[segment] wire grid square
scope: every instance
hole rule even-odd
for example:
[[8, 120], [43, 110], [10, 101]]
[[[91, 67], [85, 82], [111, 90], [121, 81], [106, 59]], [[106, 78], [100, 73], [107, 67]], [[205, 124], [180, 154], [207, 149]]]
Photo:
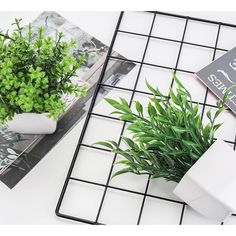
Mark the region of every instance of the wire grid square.
[[96, 185], [77, 181], [74, 180], [70, 180], [66, 191], [65, 198], [63, 202], [61, 207], [61, 211], [63, 214], [72, 215], [75, 217], [80, 218], [84, 218], [88, 220], [93, 221], [96, 219], [97, 211], [98, 211], [100, 202], [102, 198], [103, 190], [104, 188]]
[[156, 17], [154, 26], [152, 32], [152, 36], [159, 37], [157, 38], [170, 39], [180, 41], [181, 41], [182, 38], [185, 25], [185, 19], [180, 18], [171, 16], [163, 15], [157, 15]]
[[[149, 89], [145, 86], [144, 85], [146, 81], [152, 86], [155, 87], [158, 85], [158, 87], [162, 92], [165, 96], [168, 96], [169, 90], [169, 88], [172, 82], [172, 71], [168, 69], [155, 67], [148, 65], [143, 65], [140, 74], [136, 90], [136, 92], [139, 91], [146, 93], [150, 93]], [[166, 82], [162, 83], [163, 79]]]
[[98, 116], [92, 116], [90, 119], [88, 126], [87, 131], [84, 138], [84, 142], [82, 143], [92, 145], [98, 141], [99, 140], [113, 140], [117, 142], [118, 142], [120, 135], [120, 130], [122, 126], [122, 124], [120, 121], [114, 120], [110, 120], [109, 118], [105, 118]]
[[221, 31], [221, 33], [219, 37], [218, 47], [228, 50], [233, 49], [231, 48], [235, 47], [236, 41], [236, 28], [234, 28], [226, 26], [222, 26]]
[[107, 179], [109, 175], [109, 169], [112, 164], [113, 153], [109, 152], [105, 152], [101, 150], [84, 146], [80, 149], [79, 157], [76, 161], [72, 174], [70, 175], [74, 177], [74, 178], [83, 179], [87, 180], [91, 182], [95, 182], [101, 184], [106, 184]]
[[153, 16], [152, 18], [152, 14], [150, 14], [147, 12], [135, 12], [129, 11], [131, 12], [126, 12], [124, 13], [122, 21], [119, 28], [122, 31], [130, 32], [132, 33], [145, 34], [145, 35], [149, 34], [149, 28], [152, 22]]
[[110, 189], [110, 187], [107, 191], [102, 209], [98, 219], [100, 223], [109, 224], [113, 224], [111, 225], [120, 224], [124, 225], [127, 224], [136, 224], [138, 220], [138, 218], [139, 210], [142, 204], [142, 195], [134, 193], [132, 193], [115, 189]]
[[127, 33], [119, 32], [117, 36], [117, 38], [114, 45], [114, 50], [119, 52], [119, 53], [125, 57], [130, 60], [137, 61], [141, 61], [145, 48], [146, 43], [147, 39], [146, 37], [141, 36]]
[[184, 45], [183, 45], [181, 53], [178, 67], [183, 70], [191, 71], [192, 72], [196, 72], [199, 70], [212, 62], [213, 52], [214, 54], [214, 49], [212, 49], [196, 46], [186, 44]]
[[174, 68], [176, 64], [176, 61], [178, 56], [180, 45], [180, 43], [172, 42], [159, 39], [150, 39], [150, 41], [148, 47], [147, 52], [145, 56], [145, 60], [144, 60], [146, 63], [164, 66], [171, 68]]
[[188, 27], [186, 31], [185, 40], [185, 41], [197, 44], [214, 47], [215, 45], [215, 41], [217, 36], [218, 26], [213, 24], [191, 20], [188, 23]]
[[219, 224], [219, 222], [209, 219], [206, 218], [202, 216], [195, 211], [190, 207], [189, 206], [185, 206], [185, 210], [184, 212], [182, 224], [185, 225], [215, 225]]
[[162, 178], [157, 178], [159, 179], [154, 179], [150, 180], [149, 186], [148, 189], [147, 194], [153, 196], [158, 196], [162, 198], [169, 199], [175, 201], [182, 202], [182, 200], [177, 197], [173, 192], [173, 190], [176, 186], [178, 184], [172, 181], [166, 181], [166, 180]]
[[150, 197], [147, 197], [146, 201], [145, 202], [141, 220], [140, 223], [141, 224], [147, 225], [152, 224], [159, 225], [174, 224], [178, 224], [180, 216], [181, 216], [182, 208], [181, 204], [176, 203]]
[[[100, 89], [107, 85], [102, 83], [102, 79], [105, 74], [106, 68], [106, 63], [101, 77], [85, 123], [84, 132], [82, 132], [74, 158], [63, 188], [56, 210], [58, 216], [77, 221], [94, 224], [219, 224], [219, 222], [212, 221], [201, 216], [176, 197], [172, 192], [177, 183], [167, 182], [163, 179], [151, 180], [146, 176], [136, 176], [128, 174], [110, 180], [112, 173], [120, 167], [113, 164], [122, 157], [110, 153], [105, 149], [92, 146], [92, 142], [107, 139], [115, 139], [122, 146], [121, 135], [129, 135], [125, 129], [128, 124], [109, 114], [111, 110], [104, 102], [96, 103], [96, 97]], [[150, 94], [145, 87], [146, 78], [153, 86], [158, 85], [163, 92], [168, 96], [168, 86], [176, 87], [171, 75], [172, 71], [176, 71], [184, 85], [189, 89], [193, 96], [193, 103], [199, 103], [203, 119], [210, 108], [214, 109], [214, 105], [206, 103], [211, 92], [192, 76], [194, 72], [214, 60], [218, 54], [226, 51], [227, 45], [221, 43], [222, 48], [218, 48], [218, 42], [221, 36], [222, 23], [182, 16], [173, 15], [169, 13], [156, 12], [134, 13], [121, 13], [111, 46], [128, 59], [111, 56], [111, 50], [107, 57], [107, 65], [112, 60], [126, 60], [135, 62], [137, 66], [135, 70], [122, 81], [116, 85], [110, 86], [111, 90], [107, 97], [116, 98], [125, 97], [132, 108], [136, 99], [147, 105]], [[178, 50], [173, 53], [169, 47], [165, 48], [175, 56], [166, 59], [165, 49], [152, 46], [153, 41], [170, 45], [178, 45]], [[235, 150], [235, 135], [236, 127], [230, 130], [225, 129], [225, 139]], [[81, 196], [79, 196], [79, 190], [71, 186], [72, 181], [83, 185]], [[134, 17], [138, 17], [138, 22], [144, 21], [145, 29], [135, 25]], [[204, 37], [193, 30], [196, 25], [199, 33], [210, 30], [211, 34]], [[107, 124], [95, 123], [90, 128], [90, 121], [98, 118], [102, 122]], [[175, 24], [179, 25], [177, 34], [169, 33], [173, 32]], [[235, 218], [234, 214], [230, 219], [230, 224], [236, 224]], [[93, 186], [97, 190], [89, 192], [89, 186]], [[73, 194], [73, 188], [78, 197], [68, 196]], [[90, 165], [94, 165], [89, 174]], [[236, 25], [230, 27], [236, 30]], [[231, 125], [234, 117], [231, 117]], [[162, 56], [157, 59], [156, 55]], [[88, 195], [86, 200], [86, 190]]]

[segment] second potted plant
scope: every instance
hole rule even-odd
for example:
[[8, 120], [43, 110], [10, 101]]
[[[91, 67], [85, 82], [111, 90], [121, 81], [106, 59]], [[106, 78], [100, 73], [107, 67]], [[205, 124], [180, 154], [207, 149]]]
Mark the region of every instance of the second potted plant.
[[80, 66], [84, 63], [85, 59], [82, 55], [76, 58], [71, 54], [72, 49], [76, 47], [76, 41], [67, 42], [63, 41], [63, 34], [58, 32], [55, 39], [51, 37], [46, 36], [43, 28], [38, 28], [36, 32], [32, 32], [31, 24], [25, 29], [20, 26], [20, 20], [16, 19], [14, 24], [16, 27], [12, 34], [4, 33], [0, 32], [0, 124], [7, 123], [10, 130], [21, 133], [34, 134], [40, 134], [53, 133], [56, 129], [58, 115], [64, 111], [65, 107], [65, 103], [63, 96], [69, 94], [74, 94], [78, 96], [82, 96], [86, 94], [87, 88], [84, 84], [80, 85], [72, 83], [71, 78], [77, 75], [76, 72]]
[[126, 100], [122, 98], [118, 101], [111, 99], [106, 99], [108, 103], [115, 108], [114, 114], [118, 114], [120, 119], [130, 122], [126, 127], [132, 134], [134, 138], [121, 137], [127, 146], [127, 149], [121, 149], [117, 143], [113, 141], [102, 141], [95, 143], [107, 148], [125, 158], [117, 163], [123, 165], [122, 169], [114, 174], [113, 177], [122, 174], [130, 172], [138, 175], [147, 174], [152, 178], [161, 178], [178, 183], [174, 193], [189, 205], [202, 214], [208, 217], [221, 221], [225, 219], [234, 211], [236, 211], [236, 194], [235, 190], [236, 184], [236, 173], [234, 170], [236, 166], [235, 152], [229, 148], [225, 142], [219, 140], [215, 141], [214, 136], [216, 131], [220, 128], [221, 124], [216, 124], [216, 119], [224, 110], [223, 102], [218, 101], [216, 112], [207, 111], [208, 123], [204, 126], [198, 104], [193, 104], [190, 93], [187, 91], [174, 74], [174, 80], [177, 85], [176, 93], [170, 88], [170, 98], [166, 97], [160, 92], [158, 88], [154, 88], [147, 83], [147, 86], [153, 94], [147, 108], [147, 115], [144, 115], [144, 109], [142, 105], [139, 101], [135, 101], [135, 110], [131, 109]]

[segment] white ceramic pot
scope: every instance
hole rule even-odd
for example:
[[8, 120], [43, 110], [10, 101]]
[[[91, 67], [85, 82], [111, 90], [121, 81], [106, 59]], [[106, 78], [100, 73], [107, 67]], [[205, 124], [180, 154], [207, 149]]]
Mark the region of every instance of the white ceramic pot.
[[174, 193], [187, 204], [206, 217], [222, 222], [233, 213], [236, 213], [236, 152], [231, 149], [228, 144], [221, 140], [217, 140], [189, 170], [184, 176], [174, 190]]
[[53, 120], [53, 119], [48, 117], [48, 113], [24, 113], [20, 114], [16, 114], [13, 119], [13, 120], [7, 122], [8, 127], [11, 131], [24, 134], [51, 134], [55, 132], [57, 125], [57, 121]]

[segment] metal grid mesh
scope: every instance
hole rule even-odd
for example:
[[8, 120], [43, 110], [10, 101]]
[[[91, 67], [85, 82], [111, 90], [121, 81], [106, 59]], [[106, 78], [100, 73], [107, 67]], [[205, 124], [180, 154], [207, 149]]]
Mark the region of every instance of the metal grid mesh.
[[[174, 70], [177, 74], [180, 73], [189, 76], [193, 79], [194, 69], [189, 69], [191, 62], [191, 58], [199, 60], [195, 54], [191, 54], [191, 50], [207, 50], [211, 56], [211, 60], [230, 49], [230, 42], [224, 46], [224, 39], [220, 38], [222, 29], [225, 31], [236, 30], [235, 25], [161, 12], [156, 12], [136, 13], [136, 17], [135, 21], [139, 20], [136, 25], [140, 23], [146, 25], [145, 30], [131, 29], [125, 23], [129, 13], [121, 12], [113, 37], [111, 44], [88, 114], [86, 118], [76, 150], [57, 205], [56, 214], [60, 217], [81, 222], [92, 224], [114, 224], [118, 223], [137, 224], [180, 224], [187, 223], [189, 218], [193, 216], [189, 223], [192, 224], [195, 218], [198, 223], [213, 224], [216, 222], [209, 222], [203, 218], [196, 217], [186, 204], [168, 194], [166, 195], [159, 190], [156, 192], [151, 190], [154, 184], [161, 187], [168, 183], [152, 183], [149, 178], [142, 177], [142, 181], [138, 180], [139, 186], [136, 188], [125, 183], [120, 184], [112, 183], [109, 181], [114, 169], [114, 164], [118, 157], [105, 149], [93, 146], [86, 133], [90, 133], [95, 141], [101, 140], [99, 133], [88, 132], [88, 130], [100, 125], [99, 121], [104, 121], [101, 133], [105, 133], [105, 130], [113, 129], [113, 133], [120, 134], [117, 138], [118, 144], [121, 145], [121, 137], [125, 132], [126, 123], [102, 111], [104, 109], [96, 109], [96, 99], [99, 93], [100, 89], [110, 89], [122, 97], [123, 92], [129, 97], [129, 105], [132, 106], [134, 100], [141, 99], [141, 97], [147, 97], [152, 94], [140, 88], [139, 84], [142, 77], [141, 75], [146, 68], [163, 71], [170, 74]], [[107, 64], [112, 60], [123, 60], [136, 63], [136, 71], [131, 85], [123, 86], [119, 84], [115, 85], [109, 85], [103, 82], [103, 78], [106, 72]], [[86, 173], [81, 177], [78, 171], [89, 172], [84, 165], [79, 163], [79, 159], [83, 154], [79, 152], [88, 152], [86, 156], [106, 156], [104, 163], [105, 169], [101, 169], [102, 162], [97, 168], [104, 172], [105, 177], [101, 179], [86, 178]], [[112, 56], [112, 51], [122, 36], [131, 36], [133, 41], [134, 37], [143, 42], [141, 47], [139, 44], [134, 43], [135, 50], [134, 57], [127, 55], [125, 59]], [[175, 62], [172, 57], [165, 61], [159, 63], [155, 56], [158, 52], [153, 46], [156, 41], [163, 43], [168, 43], [167, 47], [175, 47]], [[200, 104], [202, 111], [202, 119], [204, 119], [207, 109], [214, 109], [215, 107], [212, 96], [208, 89], [202, 86], [202, 97], [193, 102]], [[165, 37], [165, 34], [158, 33], [156, 29], [160, 29], [163, 17], [170, 22], [178, 21], [181, 22], [182, 31], [178, 30], [178, 36], [172, 37], [172, 32], [173, 28], [165, 29], [171, 33]], [[191, 27], [195, 27], [199, 30], [198, 34], [201, 34], [201, 28], [207, 27], [215, 32], [209, 32], [210, 39], [203, 43], [199, 40], [195, 40], [191, 32]], [[224, 138], [235, 150], [236, 146], [236, 138], [235, 133], [228, 138]], [[184, 57], [190, 46], [190, 61], [183, 66]], [[174, 82], [172, 78], [170, 81], [164, 81], [174, 88]], [[132, 42], [126, 42], [125, 47], [131, 46]], [[88, 187], [94, 190], [90, 192], [84, 191]], [[78, 191], [78, 197], [74, 192], [76, 188]], [[124, 213], [116, 215], [119, 210]], [[167, 57], [167, 55], [162, 55], [158, 58]], [[144, 13], [146, 18], [141, 20]], [[161, 82], [153, 82], [159, 85]], [[130, 176], [125, 176], [126, 180]], [[80, 196], [84, 194], [84, 198]], [[96, 200], [92, 199], [96, 196]], [[91, 211], [91, 215], [87, 214]], [[101, 157], [100, 161], [104, 159]]]

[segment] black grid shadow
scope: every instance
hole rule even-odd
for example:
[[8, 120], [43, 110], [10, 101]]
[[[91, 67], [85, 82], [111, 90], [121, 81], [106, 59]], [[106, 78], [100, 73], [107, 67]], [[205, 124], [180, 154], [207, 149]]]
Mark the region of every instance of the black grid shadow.
[[[112, 174], [117, 155], [113, 154], [111, 158], [109, 170], [104, 182], [94, 181], [84, 178], [80, 178], [73, 176], [73, 171], [81, 149], [86, 149], [104, 153], [110, 153], [109, 150], [97, 147], [85, 142], [84, 139], [89, 123], [91, 119], [98, 118], [110, 122], [118, 122], [120, 125], [120, 132], [118, 142], [119, 146], [121, 143], [121, 137], [125, 131], [126, 123], [116, 118], [109, 115], [94, 111], [94, 107], [100, 90], [104, 88], [130, 93], [129, 106], [131, 106], [136, 95], [141, 95], [148, 96], [153, 94], [138, 89], [138, 84], [140, 79], [140, 75], [144, 66], [162, 69], [168, 71], [173, 71], [183, 73], [187, 75], [191, 75], [195, 72], [180, 66], [180, 59], [183, 53], [184, 46], [190, 46], [199, 50], [204, 49], [211, 50], [212, 54], [212, 60], [215, 60], [217, 52], [226, 52], [229, 48], [222, 48], [218, 47], [219, 39], [222, 27], [228, 27], [236, 30], [236, 25], [196, 18], [192, 17], [161, 12], [148, 12], [150, 20], [150, 24], [145, 33], [141, 32], [136, 32], [125, 30], [120, 27], [122, 23], [125, 13], [121, 12], [104, 65], [101, 75], [92, 100], [78, 143], [77, 147], [64, 184], [56, 209], [56, 215], [63, 218], [90, 224], [110, 224], [101, 218], [102, 210], [107, 207], [106, 200], [107, 195], [113, 192], [124, 194], [129, 194], [137, 197], [139, 204], [139, 209], [136, 209], [135, 219], [131, 222], [137, 224], [142, 224], [143, 215], [145, 210], [145, 204], [153, 199], [165, 203], [170, 203], [179, 207], [178, 219], [174, 222], [177, 224], [182, 224], [186, 214], [186, 204], [178, 200], [155, 194], [149, 193], [150, 179], [145, 179], [146, 183], [142, 191], [137, 191], [133, 189], [112, 185], [109, 181]], [[93, 218], [79, 217], [72, 213], [64, 213], [60, 210], [64, 199], [68, 194], [73, 194], [73, 192], [68, 191], [68, 187], [71, 182], [79, 183], [88, 186], [92, 186], [98, 188], [99, 194], [99, 199], [97, 207], [93, 208], [95, 212]], [[132, 87], [124, 87], [117, 85], [109, 85], [103, 82], [103, 78], [106, 72], [107, 66], [111, 60], [116, 60], [127, 61], [136, 63], [138, 70]], [[147, 54], [151, 40], [159, 40], [162, 42], [168, 42], [178, 44], [178, 51], [175, 66], [171, 66], [154, 63], [147, 61]], [[144, 49], [140, 60], [135, 60], [132, 58], [121, 58], [112, 56], [112, 51], [117, 39], [121, 35], [128, 35], [145, 39]], [[158, 25], [158, 16], [164, 16], [175, 19], [181, 19], [184, 21], [182, 35], [181, 39], [176, 39], [159, 36], [153, 33], [154, 26]], [[214, 45], [207, 45], [186, 40], [186, 32], [191, 26], [191, 22], [195, 22], [216, 27], [216, 32]], [[204, 117], [207, 109], [216, 108], [215, 105], [208, 103], [209, 91], [206, 87], [203, 101], [193, 101], [193, 103], [198, 103], [202, 109], [202, 120]], [[232, 145], [233, 149], [236, 150], [236, 135], [234, 135], [234, 140], [224, 140]], [[172, 79], [170, 86], [174, 86], [174, 80]], [[169, 98], [169, 94], [166, 94], [167, 98]], [[81, 203], [85, 205], [88, 203]]]

